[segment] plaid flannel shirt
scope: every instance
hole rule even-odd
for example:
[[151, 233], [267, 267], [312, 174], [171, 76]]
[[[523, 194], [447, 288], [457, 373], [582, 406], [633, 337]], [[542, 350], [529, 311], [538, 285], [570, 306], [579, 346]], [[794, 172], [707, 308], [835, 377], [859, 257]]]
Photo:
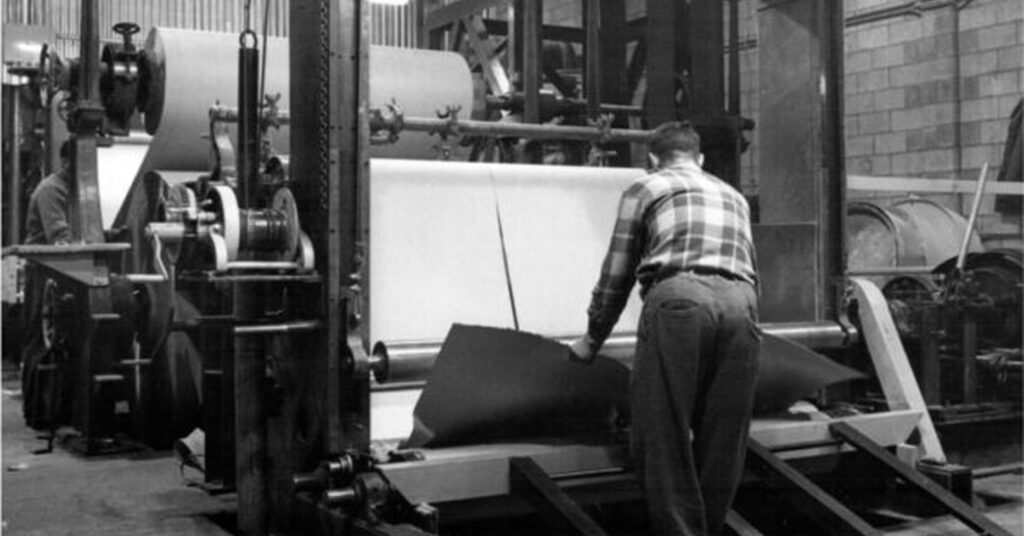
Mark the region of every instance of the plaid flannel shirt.
[[756, 261], [750, 224], [749, 207], [744, 197], [732, 187], [702, 170], [695, 163], [657, 171], [636, 181], [625, 190], [620, 201], [617, 220], [609, 249], [588, 310], [589, 319], [588, 334], [594, 346], [599, 347], [610, 333], [626, 304], [634, 283], [639, 280], [643, 297], [654, 283], [672, 274], [691, 269], [706, 269], [723, 271], [757, 285]]

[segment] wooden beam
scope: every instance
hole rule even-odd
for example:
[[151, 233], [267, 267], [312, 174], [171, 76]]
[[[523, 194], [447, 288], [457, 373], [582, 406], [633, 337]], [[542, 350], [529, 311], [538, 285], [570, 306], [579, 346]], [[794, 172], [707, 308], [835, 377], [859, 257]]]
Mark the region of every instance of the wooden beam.
[[919, 490], [925, 493], [948, 510], [952, 515], [979, 533], [991, 536], [1010, 536], [1010, 532], [997, 525], [990, 519], [932, 480], [906, 464], [861, 434], [857, 430], [845, 423], [836, 423], [831, 427], [834, 433], [870, 456]]
[[[977, 187], [977, 181], [969, 180], [892, 177], [853, 175], [847, 175], [847, 189], [851, 191], [888, 191], [905, 193], [973, 194]], [[990, 181], [986, 184], [984, 195], [1003, 195], [1024, 196], [1024, 183], [1018, 182], [998, 182]]]
[[862, 536], [881, 536], [881, 531], [877, 530], [832, 496], [794, 468], [774, 455], [769, 449], [754, 440], [748, 442], [748, 456], [747, 466], [766, 480], [773, 490], [777, 490], [785, 500], [813, 519], [823, 529], [832, 534], [844, 534]]
[[757, 529], [753, 525], [734, 510], [730, 509], [727, 513], [726, 520], [726, 526], [730, 528], [737, 536], [764, 536], [762, 532]]
[[562, 490], [531, 457], [514, 457], [509, 460], [510, 483], [513, 494], [526, 498], [561, 534], [578, 534], [590, 536], [603, 536], [607, 534], [566, 492]]
[[466, 34], [469, 39], [469, 44], [474, 56], [481, 66], [485, 79], [488, 83], [492, 94], [499, 95], [508, 93], [512, 90], [510, 81], [504, 67], [498, 59], [498, 55], [490, 42], [487, 30], [480, 16], [476, 15], [468, 18], [462, 23], [466, 30]]
[[506, 3], [508, 0], [461, 0], [426, 12], [424, 20], [423, 27], [427, 31], [452, 24], [469, 16], [482, 13], [485, 10]]
[[918, 426], [923, 457], [945, 464], [946, 458], [923, 397], [889, 311], [887, 302], [878, 287], [867, 279], [853, 277], [850, 281], [858, 306], [857, 310], [862, 329], [862, 336], [866, 342], [881, 386], [891, 410], [911, 409], [923, 412]]
[[[786, 419], [754, 419], [751, 424], [750, 437], [770, 450], [788, 449], [784, 452], [777, 452], [776, 455], [783, 459], [788, 459], [827, 455], [835, 455], [851, 448], [825, 444], [833, 438], [829, 426], [836, 422], [844, 422], [854, 427], [877, 444], [887, 447], [895, 446], [906, 441], [920, 420], [922, 412], [911, 410], [894, 411], [859, 415], [830, 420], [795, 421]], [[809, 445], [809, 448], [792, 449], [792, 445]], [[816, 444], [824, 446], [811, 446]]]

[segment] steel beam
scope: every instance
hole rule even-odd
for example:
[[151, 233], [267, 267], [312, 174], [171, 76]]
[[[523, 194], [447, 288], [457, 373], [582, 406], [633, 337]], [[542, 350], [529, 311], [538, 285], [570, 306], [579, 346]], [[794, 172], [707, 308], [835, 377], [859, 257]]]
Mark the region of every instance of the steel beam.
[[523, 37], [521, 42], [522, 60], [522, 89], [525, 101], [523, 119], [524, 123], [540, 123], [540, 111], [539, 94], [541, 85], [542, 63], [541, 57], [542, 39], [541, 35], [543, 10], [543, 0], [532, 0], [517, 2], [516, 20], [521, 20]]

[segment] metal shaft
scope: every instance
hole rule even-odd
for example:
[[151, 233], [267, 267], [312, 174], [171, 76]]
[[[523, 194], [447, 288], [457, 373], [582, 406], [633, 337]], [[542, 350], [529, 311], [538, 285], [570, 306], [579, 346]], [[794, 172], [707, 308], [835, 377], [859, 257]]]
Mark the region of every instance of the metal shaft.
[[987, 177], [988, 167], [987, 161], [983, 166], [979, 176], [977, 186], [967, 224], [958, 254], [956, 267], [958, 272], [962, 272], [965, 266], [967, 252], [970, 244], [972, 235], [980, 207], [981, 200], [984, 190]]
[[[262, 536], [267, 534], [269, 496], [267, 470], [267, 412], [265, 387], [266, 381], [266, 369], [263, 337], [250, 337], [236, 331], [233, 342], [234, 350], [235, 464], [238, 494], [238, 529], [248, 536]], [[258, 178], [259, 148], [258, 111], [258, 81], [259, 49], [242, 46], [239, 50], [239, 76], [238, 97], [240, 114], [238, 132], [239, 162], [238, 197], [240, 208], [246, 210], [254, 200]], [[239, 322], [248, 323], [259, 319], [264, 306], [261, 297], [265, 290], [259, 283], [239, 282], [233, 287], [233, 313]]]
[[[466, 120], [451, 121], [443, 119], [416, 117], [407, 117], [403, 119], [402, 130], [435, 134], [446, 133], [455, 133], [473, 136], [521, 138], [543, 140], [547, 139], [585, 141], [608, 143], [614, 142], [647, 143], [651, 131], [622, 129], [603, 129], [594, 127], [574, 126], [538, 125], [515, 123]], [[386, 119], [371, 120], [371, 131], [389, 130], [395, 126], [393, 121]]]
[[[440, 351], [443, 341], [407, 341], [403, 342], [377, 342], [373, 350], [375, 366], [371, 366], [379, 383], [406, 382], [419, 382], [426, 378], [433, 366]], [[773, 323], [761, 324], [762, 329], [767, 333], [799, 343], [816, 350], [841, 347], [851, 342], [847, 333], [837, 322], [821, 322]], [[627, 363], [632, 360], [636, 341], [636, 334], [621, 334], [610, 337], [602, 346], [601, 354], [613, 359]], [[562, 344], [570, 344], [578, 335], [553, 337]]]

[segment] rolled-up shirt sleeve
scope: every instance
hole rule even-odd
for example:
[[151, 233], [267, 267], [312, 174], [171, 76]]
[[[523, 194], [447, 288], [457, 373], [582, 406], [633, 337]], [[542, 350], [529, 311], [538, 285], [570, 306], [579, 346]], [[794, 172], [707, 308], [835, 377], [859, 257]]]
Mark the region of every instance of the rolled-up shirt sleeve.
[[588, 334], [596, 350], [607, 338], [617, 322], [627, 302], [636, 279], [636, 269], [641, 259], [644, 239], [644, 228], [643, 217], [645, 209], [645, 196], [642, 188], [635, 184], [622, 194], [619, 204], [617, 218], [610, 245], [603, 262], [600, 277], [592, 293], [592, 297], [588, 312]]

